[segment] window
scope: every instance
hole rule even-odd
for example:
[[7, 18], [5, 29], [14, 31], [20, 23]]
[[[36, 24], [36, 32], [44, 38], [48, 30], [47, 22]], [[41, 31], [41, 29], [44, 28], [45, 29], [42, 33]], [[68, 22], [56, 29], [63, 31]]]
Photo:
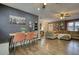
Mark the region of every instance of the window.
[[79, 31], [79, 22], [75, 22], [75, 31]]
[[67, 25], [68, 32], [69, 31], [74, 31], [74, 23], [73, 22], [69, 22]]
[[68, 22], [67, 26], [67, 30], [70, 31], [79, 31], [79, 21], [75, 21], [77, 22]]

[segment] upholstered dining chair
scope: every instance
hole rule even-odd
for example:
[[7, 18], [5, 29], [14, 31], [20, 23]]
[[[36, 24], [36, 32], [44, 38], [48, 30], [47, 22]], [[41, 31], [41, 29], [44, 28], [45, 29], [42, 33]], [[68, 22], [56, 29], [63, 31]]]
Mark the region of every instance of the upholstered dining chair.
[[33, 41], [31, 41], [35, 43], [37, 39], [37, 33], [35, 32], [31, 32], [31, 33], [33, 37]]
[[34, 32], [27, 32], [26, 39], [27, 43], [28, 41], [30, 46], [35, 40], [34, 41], [36, 33]]
[[34, 41], [32, 42], [36, 42], [37, 40], [37, 32], [32, 32]]
[[14, 54], [15, 52], [15, 50], [17, 43], [20, 43], [21, 47], [23, 44], [25, 43], [23, 43], [26, 38], [26, 34], [21, 32], [17, 32], [19, 33], [15, 33], [13, 40], [12, 38], [12, 43], [14, 50]]

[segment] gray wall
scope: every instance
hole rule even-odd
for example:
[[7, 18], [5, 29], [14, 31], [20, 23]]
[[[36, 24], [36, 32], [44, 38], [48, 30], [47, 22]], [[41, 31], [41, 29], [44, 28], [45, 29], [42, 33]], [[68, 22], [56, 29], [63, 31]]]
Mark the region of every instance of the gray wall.
[[[10, 37], [9, 38], [9, 33], [21, 31], [21, 27], [25, 27], [28, 31], [30, 30], [29, 25], [29, 21], [33, 21], [31, 22], [35, 23], [33, 22], [38, 21], [38, 16], [25, 12], [20, 10], [9, 7], [4, 5], [0, 4], [0, 43], [8, 42]], [[25, 25], [11, 24], [9, 22], [9, 15], [20, 16], [21, 17], [25, 17], [26, 19], [26, 24]]]

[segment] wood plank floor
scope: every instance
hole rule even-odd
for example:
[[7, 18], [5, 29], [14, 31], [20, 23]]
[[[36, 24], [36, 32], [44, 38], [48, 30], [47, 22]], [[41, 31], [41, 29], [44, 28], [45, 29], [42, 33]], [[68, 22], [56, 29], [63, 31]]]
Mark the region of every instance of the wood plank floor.
[[16, 55], [79, 55], [79, 41], [77, 40], [72, 40], [68, 41], [55, 39], [56, 40], [52, 40], [46, 39], [47, 40], [42, 40], [36, 41], [38, 42], [27, 47], [17, 47], [16, 50]]

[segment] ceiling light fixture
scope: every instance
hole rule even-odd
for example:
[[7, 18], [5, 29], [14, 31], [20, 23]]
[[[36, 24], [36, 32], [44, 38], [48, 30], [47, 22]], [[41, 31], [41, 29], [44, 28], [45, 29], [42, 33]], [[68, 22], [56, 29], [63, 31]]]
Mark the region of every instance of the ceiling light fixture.
[[62, 12], [60, 15], [60, 19], [64, 19], [65, 17], [65, 16]]
[[66, 17], [60, 17], [60, 19], [64, 19]]
[[45, 3], [44, 1], [44, 5], [47, 5], [46, 1]]
[[61, 13], [60, 15], [60, 19], [63, 19], [67, 17], [70, 17], [72, 15], [69, 13]]
[[45, 8], [47, 4], [47, 0], [44, 0], [43, 7], [41, 8]]
[[60, 19], [64, 19], [70, 17], [71, 17], [71, 13], [69, 12], [61, 12], [55, 15], [55, 16]]

